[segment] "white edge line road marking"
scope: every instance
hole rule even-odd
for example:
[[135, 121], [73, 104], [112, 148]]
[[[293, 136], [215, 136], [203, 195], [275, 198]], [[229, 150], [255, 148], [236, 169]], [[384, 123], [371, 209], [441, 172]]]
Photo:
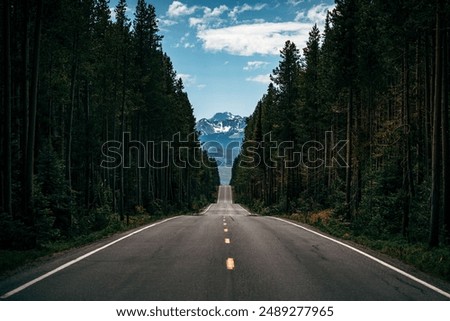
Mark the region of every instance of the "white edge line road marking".
[[209, 211], [209, 210], [213, 204], [212, 202], [204, 211], [200, 213], [200, 215], [204, 215], [205, 213]]
[[[275, 217], [269, 217], [269, 218], [283, 222], [294, 226], [326, 239], [340, 245], [345, 247], [366, 257], [372, 260], [387, 268], [392, 270], [424, 286], [425, 287], [430, 289], [444, 296], [445, 297], [450, 299], [450, 293], [447, 292], [420, 279], [402, 270], [379, 259], [371, 255], [342, 242], [312, 230], [292, 222], [282, 219]], [[241, 208], [249, 214], [252, 214], [244, 208], [239, 204], [238, 204]]]
[[140, 229], [136, 231], [126, 235], [114, 241], [92, 251], [77, 258], [58, 267], [53, 270], [22, 285], [15, 289], [8, 292], [0, 297], [0, 299], [6, 299], [43, 280], [60, 271], [65, 269], [70, 266], [85, 259], [90, 256], [107, 248], [132, 236], [142, 232], [148, 229], [175, 219], [182, 217], [183, 216], [176, 216], [150, 225]]
[[337, 240], [322, 234], [309, 229], [300, 225], [279, 218], [273, 217], [269, 218], [280, 221], [294, 226], [326, 239], [333, 242], [345, 247], [362, 255], [380, 264], [385, 267], [394, 271], [432, 290], [450, 299], [450, 293], [444, 291], [408, 273], [385, 262], [375, 257], [368, 254], [349, 245]]

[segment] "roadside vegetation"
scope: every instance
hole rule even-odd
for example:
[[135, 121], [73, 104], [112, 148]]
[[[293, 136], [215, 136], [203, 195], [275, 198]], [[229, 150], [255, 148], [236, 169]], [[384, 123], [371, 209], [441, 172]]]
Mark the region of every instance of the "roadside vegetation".
[[450, 3], [443, 0], [429, 2], [413, 0], [383, 2], [377, 1], [337, 0], [335, 9], [328, 13], [324, 29], [312, 27], [305, 49], [288, 40], [280, 53], [280, 64], [273, 70], [268, 88], [248, 120], [242, 150], [234, 164], [232, 182], [236, 201], [263, 215], [281, 215], [316, 226], [337, 237], [350, 240], [398, 258], [423, 270], [450, 280], [450, 183], [449, 78], [450, 74], [448, 21], [450, 17]]
[[5, 276], [14, 271], [18, 268], [22, 268], [39, 260], [52, 255], [76, 248], [84, 246], [119, 233], [125, 232], [169, 217], [170, 216], [151, 216], [147, 213], [141, 214], [130, 215], [128, 224], [124, 221], [120, 221], [116, 215], [111, 215], [111, 219], [107, 226], [97, 231], [87, 230], [83, 233], [67, 237], [61, 237], [56, 240], [49, 240], [32, 249], [0, 249], [0, 277]]
[[175, 71], [170, 58], [164, 51], [154, 6], [143, 0], [137, 0], [132, 21], [126, 11], [130, 10], [125, 0], [120, 0], [113, 9], [107, 0], [74, 1], [70, 0], [46, 0], [28, 1], [6, 0], [0, 3], [1, 30], [0, 37], [0, 203], [0, 270], [4, 271], [40, 256], [69, 248], [169, 215], [192, 212], [214, 201], [219, 178], [216, 162], [201, 149], [192, 107], [182, 81]]
[[339, 239], [350, 241], [380, 253], [390, 256], [416, 268], [421, 271], [450, 282], [450, 247], [444, 246], [430, 249], [429, 244], [418, 242], [409, 242], [400, 236], [396, 238], [392, 236], [375, 234], [371, 231], [360, 226], [349, 224], [335, 216], [333, 210], [329, 209], [310, 213], [296, 213], [288, 215], [281, 215], [280, 217], [312, 226], [325, 233]]

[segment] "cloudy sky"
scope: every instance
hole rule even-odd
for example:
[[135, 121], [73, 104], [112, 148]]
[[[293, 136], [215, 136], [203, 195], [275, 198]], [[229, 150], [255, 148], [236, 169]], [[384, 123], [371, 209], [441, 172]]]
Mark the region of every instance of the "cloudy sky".
[[[287, 40], [294, 41], [299, 49], [304, 48], [310, 29], [316, 22], [322, 32], [326, 12], [334, 7], [334, 0], [277, 0], [273, 1], [263, 0], [259, 1], [245, 0], [241, 1], [211, 0], [206, 1], [194, 0], [153, 0], [148, 2], [155, 6], [159, 22], [160, 32], [163, 36], [163, 49], [171, 58], [178, 74], [183, 80], [197, 119], [211, 117], [217, 112], [228, 111], [245, 117], [252, 113], [258, 101], [266, 91], [270, 80], [269, 76], [280, 60], [279, 51]], [[136, 0], [128, 0], [129, 14], [133, 18]], [[111, 7], [116, 6], [117, 0], [111, 0]]]

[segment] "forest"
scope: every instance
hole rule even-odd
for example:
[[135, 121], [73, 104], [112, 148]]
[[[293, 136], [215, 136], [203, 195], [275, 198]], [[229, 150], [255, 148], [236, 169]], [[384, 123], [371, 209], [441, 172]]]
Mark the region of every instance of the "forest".
[[[126, 14], [126, 0], [121, 0], [111, 13], [108, 0], [39, 0], [33, 1], [5, 0], [0, 3], [1, 26], [0, 133], [0, 250], [21, 250], [39, 248], [60, 240], [71, 239], [117, 225], [126, 225], [136, 217], [159, 217], [172, 214], [196, 211], [214, 200], [219, 180], [216, 163], [202, 152], [195, 130], [193, 108], [168, 56], [163, 50], [154, 7], [143, 0], [138, 0], [133, 21]], [[151, 142], [145, 156], [137, 142]], [[197, 160], [197, 166], [180, 166], [192, 159]], [[115, 166], [102, 166], [102, 161], [109, 165], [112, 159], [120, 160]], [[163, 148], [162, 142], [171, 142], [172, 148]], [[143, 165], [140, 160], [148, 154], [147, 161]], [[122, 158], [112, 157], [123, 152]]]
[[[258, 213], [270, 215], [289, 214], [307, 222], [315, 215], [315, 222], [322, 225], [338, 224], [355, 235], [378, 240], [397, 240], [402, 244], [422, 244], [426, 249], [447, 248], [445, 273], [450, 277], [448, 248], [450, 244], [450, 167], [448, 115], [449, 111], [449, 39], [450, 3], [446, 1], [395, 0], [391, 1], [337, 0], [335, 9], [328, 13], [325, 28], [321, 31], [316, 25], [310, 32], [308, 42], [302, 52], [294, 43], [287, 41], [280, 54], [280, 62], [271, 75], [271, 83], [249, 119], [245, 134], [244, 146], [234, 166], [232, 183], [237, 200]], [[433, 265], [444, 259], [439, 255]]]

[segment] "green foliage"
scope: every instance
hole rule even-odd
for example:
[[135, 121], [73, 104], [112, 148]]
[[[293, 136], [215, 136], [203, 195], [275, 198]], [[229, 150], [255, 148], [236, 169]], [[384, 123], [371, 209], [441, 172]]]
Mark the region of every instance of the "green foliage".
[[410, 242], [424, 242], [428, 240], [429, 234], [429, 230], [430, 220], [429, 213], [430, 189], [431, 183], [426, 179], [422, 184], [418, 185], [416, 189], [416, 194], [411, 209], [411, 225]]
[[[431, 45], [436, 43], [436, 23], [450, 15], [449, 4], [438, 10], [440, 19], [436, 19], [437, 4], [414, 0], [385, 3], [378, 1], [338, 0], [333, 10], [328, 13], [322, 36], [316, 25], [312, 29], [301, 57], [296, 45], [289, 41], [281, 52], [279, 66], [273, 71], [272, 82], [249, 118], [245, 134], [244, 147], [259, 144], [259, 149], [243, 148], [235, 163], [232, 179], [236, 199], [255, 211], [265, 215], [307, 213], [333, 207], [334, 219], [345, 221], [348, 233], [379, 242], [399, 239], [406, 242], [423, 244], [429, 238], [431, 221], [440, 225], [432, 229], [435, 240], [448, 238], [449, 232], [442, 220], [449, 223], [448, 193], [435, 186], [434, 201], [441, 201], [441, 208], [430, 222], [430, 202], [432, 171], [441, 182], [450, 181], [441, 167], [433, 166], [430, 159], [432, 147], [434, 151], [442, 145], [432, 134], [433, 119], [449, 118], [444, 109], [443, 117], [436, 117], [432, 114], [436, 88], [435, 70], [439, 51]], [[349, 143], [339, 151], [326, 149], [340, 141]], [[433, 158], [448, 164], [446, 156], [441, 153]], [[307, 162], [310, 158], [325, 161], [319, 166]], [[296, 162], [294, 167], [288, 166], [295, 156], [304, 162]], [[305, 150], [304, 143], [311, 142], [319, 143]], [[264, 161], [257, 166], [241, 166], [255, 163], [257, 158]], [[450, 41], [448, 34], [444, 32], [443, 43]], [[293, 148], [285, 148], [286, 141], [293, 143]], [[447, 129], [443, 129], [442, 137], [448, 137]], [[444, 55], [444, 68], [450, 56]], [[333, 134], [324, 140], [327, 132]], [[338, 159], [347, 165], [333, 161]], [[448, 105], [448, 99], [441, 100]]]
[[[30, 114], [29, 98], [32, 64], [32, 56], [35, 51], [36, 3], [18, 3], [11, 7], [12, 68], [17, 71], [12, 75], [11, 86], [18, 96], [11, 105], [13, 129], [10, 134], [14, 161], [12, 171], [12, 210], [4, 209], [4, 139], [0, 140], [0, 171], [1, 181], [0, 206], [1, 248], [23, 248], [26, 244], [41, 247], [63, 240], [67, 240], [116, 229], [126, 222], [130, 224], [136, 216], [162, 216], [199, 209], [214, 199], [218, 178], [217, 163], [207, 160], [198, 166], [177, 166], [172, 160], [197, 160], [204, 157], [195, 130], [195, 117], [182, 81], [177, 75], [169, 56], [163, 50], [155, 7], [142, 0], [137, 1], [134, 19], [130, 21], [126, 14], [128, 6], [125, 0], [117, 1], [114, 20], [107, 0], [70, 1], [43, 1], [45, 15], [41, 32], [37, 107], [34, 157], [27, 158], [28, 118], [23, 116]], [[155, 142], [145, 153], [158, 159], [142, 164], [143, 151], [131, 151], [130, 167], [105, 168], [101, 166], [102, 161], [118, 154], [105, 147], [104, 142], [122, 142], [123, 133], [129, 133], [131, 142]], [[171, 141], [178, 132], [184, 148], [174, 153], [161, 148], [161, 141]], [[4, 138], [3, 108], [0, 113], [0, 136]], [[34, 171], [33, 176], [23, 173], [26, 164], [31, 164]], [[3, 81], [5, 77], [0, 77], [0, 100], [4, 101]], [[163, 160], [169, 165], [158, 168], [157, 162]], [[1, 62], [4, 58], [2, 40], [0, 44]], [[34, 191], [32, 196], [25, 195], [27, 191]], [[6, 5], [0, 7], [2, 17]]]
[[22, 249], [25, 247], [32, 235], [32, 230], [19, 220], [15, 220], [7, 213], [0, 213], [0, 249]]
[[[285, 218], [298, 222], [310, 224], [324, 232], [336, 237], [357, 243], [358, 244], [402, 261], [417, 268], [422, 271], [441, 278], [450, 282], [450, 249], [447, 247], [442, 247], [431, 249], [423, 242], [409, 242], [402, 238], [394, 237], [387, 239], [382, 239], [356, 231], [353, 227], [336, 217], [336, 211], [333, 211], [332, 216], [325, 219], [320, 219], [321, 213], [315, 213], [307, 215], [299, 214], [293, 214]], [[315, 215], [319, 218], [311, 219]]]
[[368, 181], [363, 192], [363, 196], [359, 212], [353, 223], [356, 230], [373, 238], [383, 239], [399, 233], [401, 225], [402, 202], [404, 197], [401, 182], [402, 174], [399, 167], [394, 164], [390, 164], [390, 166], [385, 167], [380, 170], [373, 173], [367, 177]]
[[8, 248], [10, 249], [0, 249], [0, 276], [7, 275], [7, 273], [13, 271], [17, 268], [29, 263], [43, 256], [50, 254], [49, 250], [43, 249], [14, 249]]
[[47, 142], [41, 149], [38, 157], [36, 166], [37, 170], [33, 200], [34, 204], [33, 207], [36, 212], [37, 221], [42, 220], [40, 224], [42, 228], [50, 228], [54, 227], [66, 233], [70, 225], [72, 206], [73, 206], [71, 194], [64, 175], [65, 166], [63, 162], [58, 156], [51, 145]]

